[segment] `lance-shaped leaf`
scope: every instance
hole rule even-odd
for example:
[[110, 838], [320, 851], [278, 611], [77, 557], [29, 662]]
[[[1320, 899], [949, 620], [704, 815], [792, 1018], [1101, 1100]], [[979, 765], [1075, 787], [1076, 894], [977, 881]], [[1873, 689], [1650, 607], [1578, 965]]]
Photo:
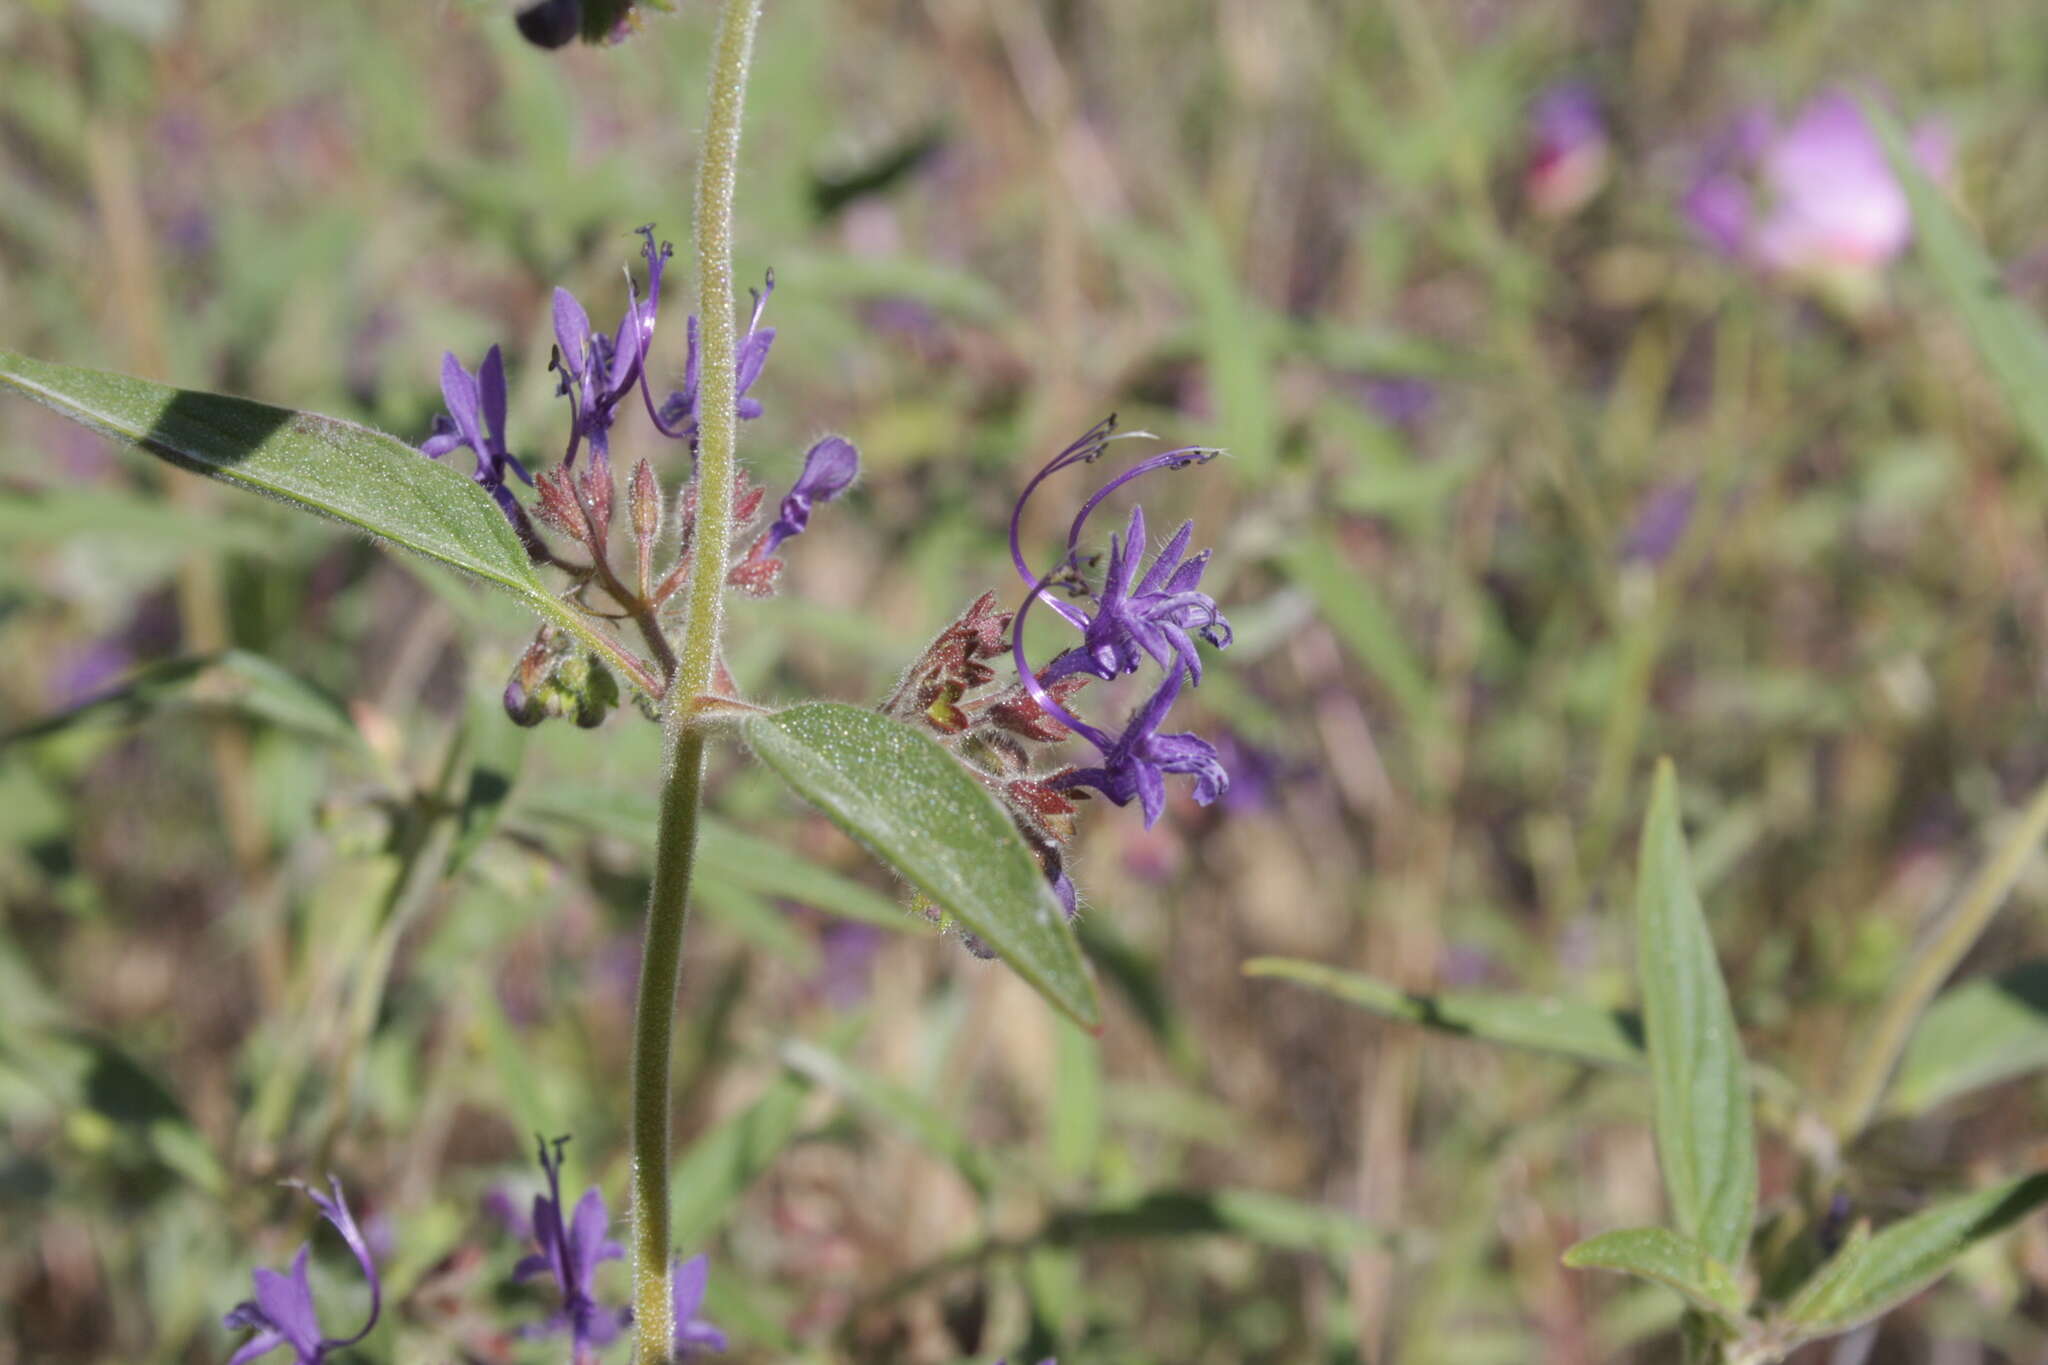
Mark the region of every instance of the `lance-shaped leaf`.
[[982, 939], [1049, 1001], [1091, 1030], [1099, 1026], [1095, 990], [1070, 927], [1036, 860], [1001, 804], [949, 752], [928, 736], [872, 711], [843, 703], [815, 702], [745, 719], [742, 735], [763, 762], [966, 928]]
[[1676, 777], [1668, 759], [1659, 764], [1641, 841], [1637, 903], [1639, 974], [1652, 1079], [1655, 1136], [1660, 1166], [1679, 1231], [1698, 1241], [1708, 1255], [1730, 1267], [1743, 1264], [1756, 1204], [1757, 1172], [1746, 1065], [1728, 997], [1692, 877], [1679, 815]]
[[1998, 1233], [2048, 1203], [2048, 1172], [2039, 1172], [1976, 1193], [1948, 1200], [1873, 1235], [1858, 1235], [1821, 1268], [1780, 1314], [1780, 1320], [1798, 1341], [1842, 1333], [1879, 1316], [1939, 1279], [1972, 1245]]
[[351, 750], [362, 746], [361, 737], [341, 703], [268, 660], [243, 651], [229, 650], [221, 654], [160, 661], [143, 667], [114, 688], [64, 711], [0, 736], [0, 750], [21, 741], [40, 738], [92, 724], [129, 724], [162, 712], [186, 708], [245, 717], [280, 726]]
[[1317, 989], [1372, 1012], [1460, 1036], [1606, 1065], [1639, 1067], [1645, 1062], [1640, 1021], [1632, 1014], [1564, 1000], [1473, 991], [1426, 993], [1408, 992], [1377, 978], [1312, 962], [1265, 956], [1244, 963], [1245, 975], [1288, 979]]
[[1881, 141], [1910, 202], [1922, 257], [1962, 322], [1971, 343], [2001, 388], [2022, 432], [2040, 457], [2048, 460], [2048, 328], [2012, 292], [2000, 272], [1940, 190], [1921, 169], [1894, 117], [1877, 103], [1865, 101], [1864, 110]]
[[1902, 1058], [1886, 1099], [1887, 1111], [1901, 1116], [1921, 1113], [1965, 1093], [2048, 1068], [2048, 961], [2033, 961], [1993, 976], [1970, 981], [1938, 997], [1921, 1019]]
[[1666, 1285], [1681, 1294], [1694, 1308], [1732, 1323], [1743, 1316], [1746, 1300], [1731, 1271], [1692, 1239], [1665, 1228], [1653, 1227], [1612, 1231], [1583, 1241], [1568, 1249], [1562, 1260], [1570, 1268], [1607, 1270], [1631, 1274]]
[[182, 468], [278, 499], [442, 563], [515, 595], [542, 616], [573, 633], [618, 665], [625, 661], [616, 643], [554, 597], [537, 577], [524, 545], [490, 495], [458, 468], [432, 460], [397, 439], [358, 424], [222, 395], [179, 389], [127, 376], [43, 362], [0, 351], [0, 387], [9, 388], [84, 426], [138, 447]]

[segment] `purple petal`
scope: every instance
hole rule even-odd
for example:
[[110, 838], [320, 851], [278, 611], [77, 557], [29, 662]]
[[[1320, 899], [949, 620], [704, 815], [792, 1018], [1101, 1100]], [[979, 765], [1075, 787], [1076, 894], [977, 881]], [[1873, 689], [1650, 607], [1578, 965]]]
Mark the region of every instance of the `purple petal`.
[[1185, 553], [1193, 532], [1193, 520], [1186, 520], [1155, 559], [1152, 566], [1136, 589], [1139, 596], [1159, 591], [1163, 580], [1173, 573], [1180, 560]]
[[1146, 829], [1151, 829], [1163, 812], [1165, 799], [1164, 780], [1159, 770], [1149, 764], [1140, 762], [1135, 766], [1134, 775]]
[[827, 436], [814, 444], [807, 453], [804, 466], [791, 492], [815, 501], [826, 501], [836, 498], [849, 487], [857, 475], [859, 466], [858, 452], [851, 442], [837, 436]]
[[777, 334], [775, 328], [764, 328], [749, 333], [740, 344], [736, 358], [736, 394], [745, 395], [761, 374]]
[[676, 1264], [672, 1277], [672, 1299], [674, 1320], [679, 1325], [690, 1320], [701, 1304], [708, 1284], [708, 1258], [701, 1254]]
[[288, 1274], [264, 1268], [256, 1268], [252, 1274], [255, 1302], [265, 1319], [302, 1355], [310, 1355], [318, 1349], [321, 1334], [307, 1277], [310, 1244], [299, 1249]]
[[226, 1365], [243, 1365], [275, 1350], [280, 1346], [289, 1344], [284, 1336], [266, 1328], [247, 1341], [229, 1359]]
[[441, 386], [448, 412], [458, 429], [465, 434], [477, 425], [479, 397], [476, 381], [451, 350], [444, 354], [441, 376]]
[[601, 1192], [593, 1185], [581, 1198], [575, 1210], [568, 1240], [577, 1286], [587, 1285], [597, 1265], [607, 1258], [605, 1254], [608, 1247], [614, 1254], [622, 1254], [616, 1244], [608, 1242], [606, 1235], [609, 1221], [608, 1212]]
[[507, 410], [507, 384], [501, 348], [494, 343], [487, 352], [478, 375], [478, 384], [486, 434], [495, 446], [503, 447], [505, 437]]
[[556, 287], [553, 297], [553, 319], [557, 343], [562, 353], [564, 366], [569, 373], [580, 378], [584, 373], [590, 348], [591, 330], [588, 315], [578, 300], [568, 290]]

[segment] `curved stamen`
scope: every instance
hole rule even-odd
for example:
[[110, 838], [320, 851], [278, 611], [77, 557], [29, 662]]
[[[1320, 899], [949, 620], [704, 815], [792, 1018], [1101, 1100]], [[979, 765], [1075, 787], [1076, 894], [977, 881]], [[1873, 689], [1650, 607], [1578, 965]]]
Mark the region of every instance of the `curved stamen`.
[[1113, 437], [1117, 420], [1116, 414], [1112, 413], [1090, 429], [1051, 460], [1028, 482], [1013, 509], [1009, 527], [1009, 541], [1013, 562], [1022, 580], [1028, 585], [1038, 581], [1021, 553], [1020, 537], [1021, 519], [1026, 505], [1037, 488], [1052, 474], [1073, 464], [1091, 462], [1100, 456], [1107, 441]]
[[[1206, 463], [1221, 453], [1216, 448], [1186, 447], [1150, 457], [1115, 477], [1094, 493], [1082, 506], [1071, 525], [1067, 544], [1070, 552], [1077, 548], [1084, 523], [1104, 500], [1122, 486], [1157, 469], [1178, 469]], [[1132, 555], [1141, 554], [1143, 547], [1130, 547]]]
[[1080, 719], [1061, 705], [1040, 681], [1028, 661], [1024, 644], [1024, 625], [1031, 607], [1043, 594], [1055, 576], [1068, 567], [1068, 560], [1062, 560], [1051, 573], [1034, 581], [1030, 591], [1019, 607], [1012, 621], [1012, 650], [1020, 681], [1044, 712], [1074, 732], [1083, 736], [1106, 754], [1114, 741], [1107, 733]]

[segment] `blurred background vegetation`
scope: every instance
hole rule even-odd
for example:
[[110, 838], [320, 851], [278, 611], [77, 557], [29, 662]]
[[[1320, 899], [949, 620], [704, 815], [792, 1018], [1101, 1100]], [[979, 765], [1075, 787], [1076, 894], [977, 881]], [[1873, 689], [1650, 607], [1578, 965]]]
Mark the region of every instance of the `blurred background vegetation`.
[[[784, 597], [736, 612], [731, 665], [752, 695], [880, 698], [921, 643], [986, 586], [1009, 589], [1003, 522], [1028, 473], [1102, 414], [1232, 456], [1150, 488], [1152, 520], [1194, 516], [1239, 640], [1183, 709], [1233, 748], [1237, 786], [1216, 808], [1091, 813], [1076, 868], [1111, 1017], [1098, 1046], [914, 917], [863, 853], [736, 760], [719, 765], [705, 884], [685, 967], [678, 1233], [713, 1258], [711, 1309], [744, 1360], [1166, 1362], [1664, 1360], [1678, 1300], [1558, 1267], [1577, 1237], [1659, 1214], [1641, 1080], [1413, 1031], [1239, 968], [1261, 953], [1319, 959], [1418, 989], [1484, 986], [1630, 1005], [1629, 859], [1652, 758], [1677, 758], [1708, 908], [1752, 1050], [1785, 1075], [1763, 1142], [1766, 1205], [1802, 1195], [1801, 1115], [1829, 1086], [1921, 929], [2048, 770], [2048, 484], [1919, 264], [1881, 266], [1856, 299], [1717, 255], [1680, 211], [1690, 177], [1743, 112], [1858, 87], [1950, 135], [1950, 188], [2026, 300], [2048, 302], [2048, 30], [2032, 0], [1670, 0], [841, 0], [775, 0], [764, 21], [738, 208], [742, 278], [775, 269], [778, 341], [742, 451], [777, 492], [821, 429], [859, 443], [865, 481], [795, 548]], [[312, 1224], [281, 1178], [341, 1173], [387, 1268], [387, 1325], [353, 1354], [364, 1361], [555, 1359], [510, 1330], [540, 1311], [504, 1280], [521, 1251], [484, 1210], [492, 1193], [532, 1194], [531, 1133], [574, 1133], [568, 1182], [622, 1198], [628, 1020], [659, 743], [630, 708], [598, 732], [511, 729], [495, 699], [531, 625], [452, 577], [149, 462], [12, 401], [0, 409], [0, 1179], [0, 1362], [224, 1359], [250, 1264], [283, 1265]], [[620, 47], [542, 54], [491, 3], [17, 0], [0, 7], [0, 346], [427, 433], [441, 351], [507, 347], [516, 451], [553, 458], [548, 289], [567, 284], [607, 323], [643, 221], [685, 243], [710, 7], [688, 0]], [[1880, 1124], [1843, 1158], [1861, 1214], [2042, 1156], [2043, 1088], [2023, 1081]], [[1883, 1327], [1872, 1361], [2048, 1359], [2048, 1236], [2036, 1225]], [[1561, 81], [1592, 91], [1605, 144], [1583, 194], [1546, 189], [1530, 112]], [[2038, 865], [1972, 963], [2007, 968], [2048, 947]], [[360, 1309], [360, 1288], [321, 1242], [337, 1322]]]

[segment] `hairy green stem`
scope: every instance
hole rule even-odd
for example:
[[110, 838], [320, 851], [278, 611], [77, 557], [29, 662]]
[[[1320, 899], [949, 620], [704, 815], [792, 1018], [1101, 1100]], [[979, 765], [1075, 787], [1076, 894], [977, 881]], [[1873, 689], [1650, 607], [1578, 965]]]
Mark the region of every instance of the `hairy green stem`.
[[673, 1024], [705, 766], [706, 730], [692, 723], [694, 698], [709, 692], [717, 670], [735, 478], [737, 344], [731, 259], [732, 217], [742, 106], [761, 0], [725, 0], [712, 66], [710, 106], [698, 183], [695, 224], [701, 354], [695, 548], [687, 597], [688, 615], [675, 675], [669, 680], [665, 710], [668, 753], [636, 1013], [633, 1082], [631, 1202], [636, 1355], [639, 1365], [665, 1365], [673, 1356], [669, 1181], [670, 1079]]
[[1929, 943], [1915, 954], [1906, 975], [1887, 1001], [1836, 1104], [1833, 1115], [1836, 1134], [1844, 1145], [1853, 1140], [1871, 1121], [1914, 1028], [1931, 999], [1983, 933], [2044, 837], [2048, 837], [2048, 782], [2036, 790], [2005, 841], [1971, 881], [1957, 905]]

